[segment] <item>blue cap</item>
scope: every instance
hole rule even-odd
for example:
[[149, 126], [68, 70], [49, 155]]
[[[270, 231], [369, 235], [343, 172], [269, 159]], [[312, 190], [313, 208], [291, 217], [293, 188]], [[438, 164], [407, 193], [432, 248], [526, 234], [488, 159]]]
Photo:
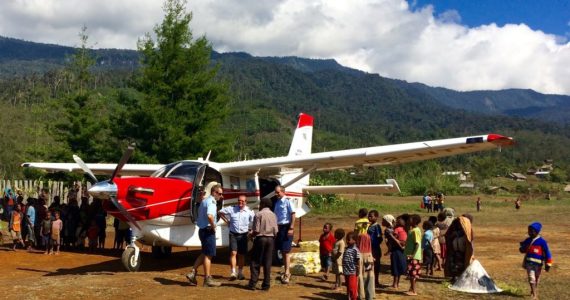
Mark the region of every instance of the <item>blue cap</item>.
[[538, 233], [536, 234], [540, 233], [542, 227], [541, 223], [537, 222], [535, 222], [531, 224], [528, 226], [532, 228]]

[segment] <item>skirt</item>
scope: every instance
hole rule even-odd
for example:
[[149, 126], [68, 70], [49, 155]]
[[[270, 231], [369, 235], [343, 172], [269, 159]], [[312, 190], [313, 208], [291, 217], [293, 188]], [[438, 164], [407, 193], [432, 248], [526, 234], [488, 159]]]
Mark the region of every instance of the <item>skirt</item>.
[[406, 257], [401, 249], [396, 249], [391, 251], [390, 255], [391, 269], [391, 275], [394, 276], [398, 276], [405, 275], [407, 272], [407, 261]]

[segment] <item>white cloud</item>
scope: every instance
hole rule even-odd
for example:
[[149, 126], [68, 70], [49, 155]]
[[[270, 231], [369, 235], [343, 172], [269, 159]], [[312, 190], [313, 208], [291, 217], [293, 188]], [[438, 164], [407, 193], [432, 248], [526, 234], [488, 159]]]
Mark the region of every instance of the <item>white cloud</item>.
[[[519, 88], [531, 88], [542, 92], [570, 94], [570, 44], [566, 39], [531, 29], [523, 24], [510, 24], [502, 27], [492, 24], [471, 28], [461, 25], [461, 16], [455, 11], [447, 11], [435, 17], [431, 7], [411, 9], [406, 0], [269, 0], [265, 1], [189, 0], [189, 7], [194, 13], [193, 28], [196, 35], [206, 34], [218, 51], [245, 51], [254, 55], [271, 56], [293, 55], [316, 58], [334, 58], [342, 64], [385, 76], [461, 90]], [[13, 0], [3, 4], [0, 14], [0, 35], [22, 38], [30, 40], [71, 45], [79, 43], [77, 35], [83, 23], [88, 26], [90, 40], [97, 43], [97, 47], [135, 48], [137, 38], [152, 30], [153, 25], [161, 21], [162, 14], [162, 2], [157, 0], [110, 0], [90, 1], [68, 0]]]

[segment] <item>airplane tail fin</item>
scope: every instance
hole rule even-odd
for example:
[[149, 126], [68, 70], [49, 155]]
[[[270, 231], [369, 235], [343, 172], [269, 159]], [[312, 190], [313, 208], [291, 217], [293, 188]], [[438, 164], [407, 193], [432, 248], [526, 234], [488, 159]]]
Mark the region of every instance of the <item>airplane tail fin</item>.
[[288, 156], [299, 156], [309, 154], [311, 153], [312, 144], [313, 122], [313, 117], [307, 114], [301, 113], [300, 112], [297, 127], [294, 134], [291, 146], [289, 151]]
[[[310, 176], [308, 172], [304, 177], [303, 175], [306, 170], [300, 169], [281, 168], [281, 184], [285, 185], [288, 196], [293, 200], [297, 213], [297, 217], [300, 217], [309, 211], [309, 209], [305, 203], [303, 195], [303, 190], [305, 186], [309, 185]], [[311, 153], [312, 145], [313, 121], [313, 117], [307, 114], [300, 113], [296, 129], [292, 141], [288, 156], [299, 156], [306, 155]]]

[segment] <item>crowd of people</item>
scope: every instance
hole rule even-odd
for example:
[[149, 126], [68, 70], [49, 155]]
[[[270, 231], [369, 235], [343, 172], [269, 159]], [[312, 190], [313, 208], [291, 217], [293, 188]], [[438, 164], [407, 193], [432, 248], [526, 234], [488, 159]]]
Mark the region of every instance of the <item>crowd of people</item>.
[[[469, 213], [457, 216], [453, 209], [443, 207], [443, 194], [441, 201], [428, 211], [439, 213], [424, 220], [417, 214], [403, 214], [396, 217], [390, 214], [381, 215], [377, 210], [360, 209], [353, 229], [347, 232], [342, 228], [333, 229], [333, 223], [325, 222], [319, 242], [322, 281], [328, 281], [330, 273], [334, 274], [332, 289], [339, 291], [345, 286], [348, 299], [374, 299], [376, 290], [381, 287], [379, 279], [382, 257], [388, 257], [393, 289], [399, 289], [401, 276], [405, 276], [410, 283], [407, 295], [417, 295], [417, 280], [423, 272], [425, 277], [443, 271], [443, 276], [454, 282], [473, 261], [473, 217]], [[197, 285], [198, 267], [203, 266], [205, 287], [216, 287], [222, 284], [212, 278], [211, 262], [216, 253], [217, 217], [221, 217], [229, 225], [230, 255], [230, 281], [246, 279], [243, 272], [246, 256], [250, 256], [250, 277], [247, 288], [256, 291], [262, 267], [264, 275], [260, 290], [269, 291], [271, 284], [271, 268], [275, 252], [280, 254], [284, 268], [279, 278], [282, 284], [288, 284], [291, 278], [290, 259], [295, 221], [295, 212], [283, 186], [277, 186], [275, 190], [276, 202], [266, 197], [261, 200], [258, 213], [254, 213], [247, 205], [246, 195], [239, 195], [236, 206], [228, 206], [218, 211], [218, 202], [223, 199], [223, 190], [220, 184], [212, 186], [209, 196], [200, 202], [197, 219], [198, 234], [201, 244], [201, 255], [196, 259], [190, 272], [186, 276], [191, 285]], [[2, 204], [4, 219], [8, 221], [8, 227], [14, 241], [13, 248], [41, 249], [46, 254], [58, 254], [61, 247], [84, 248], [87, 239], [90, 252], [104, 247], [105, 240], [106, 214], [100, 200], [94, 200], [89, 205], [87, 197], [81, 197], [81, 206], [72, 196], [67, 204], [60, 204], [59, 196], [55, 196], [51, 205], [47, 206], [47, 190], [42, 190], [38, 198], [30, 198], [24, 203], [22, 196], [5, 190]], [[552, 264], [552, 257], [546, 241], [539, 235], [543, 225], [536, 222], [528, 226], [528, 238], [520, 244], [520, 252], [526, 254], [522, 265], [526, 270], [533, 297], [538, 298], [538, 283], [543, 265], [548, 272]], [[129, 241], [130, 230], [128, 224], [115, 219], [115, 239], [114, 248], [122, 249], [123, 241]], [[248, 252], [248, 240], [253, 240], [253, 248]], [[381, 243], [385, 243], [387, 251], [382, 252]]]
[[[467, 214], [457, 217], [452, 209], [445, 209], [436, 216], [432, 216], [423, 222], [418, 214], [405, 214], [395, 217], [389, 214], [381, 216], [377, 210], [362, 208], [359, 212], [353, 231], [346, 233], [343, 228], [336, 229], [332, 235], [332, 224], [326, 223], [323, 228], [323, 234], [319, 237], [320, 246], [321, 264], [323, 273], [322, 280], [328, 280], [329, 267], [336, 276], [332, 289], [339, 290], [342, 286], [342, 274], [344, 277], [349, 299], [374, 299], [377, 288], [381, 287], [379, 278], [382, 256], [389, 257], [390, 272], [392, 276], [392, 288], [399, 288], [401, 276], [406, 276], [411, 283], [407, 295], [417, 295], [416, 283], [423, 269], [426, 276], [433, 276], [435, 271], [444, 271], [444, 275], [454, 280], [470, 263], [473, 258], [473, 235], [471, 227], [472, 217]], [[387, 251], [382, 253], [381, 242], [385, 242]]]
[[25, 200], [21, 191], [13, 192], [9, 187], [3, 191], [2, 204], [2, 219], [8, 223], [8, 230], [13, 240], [12, 250], [23, 249], [30, 251], [42, 250], [46, 254], [59, 254], [61, 248], [69, 250], [76, 249], [93, 251], [104, 248], [106, 235], [107, 215], [100, 200], [94, 199], [90, 204], [87, 196], [82, 196], [77, 199], [78, 193], [69, 193], [67, 203], [61, 203], [60, 196], [54, 196], [53, 201], [49, 201], [49, 190], [45, 189], [41, 190], [38, 197], [29, 197]]

